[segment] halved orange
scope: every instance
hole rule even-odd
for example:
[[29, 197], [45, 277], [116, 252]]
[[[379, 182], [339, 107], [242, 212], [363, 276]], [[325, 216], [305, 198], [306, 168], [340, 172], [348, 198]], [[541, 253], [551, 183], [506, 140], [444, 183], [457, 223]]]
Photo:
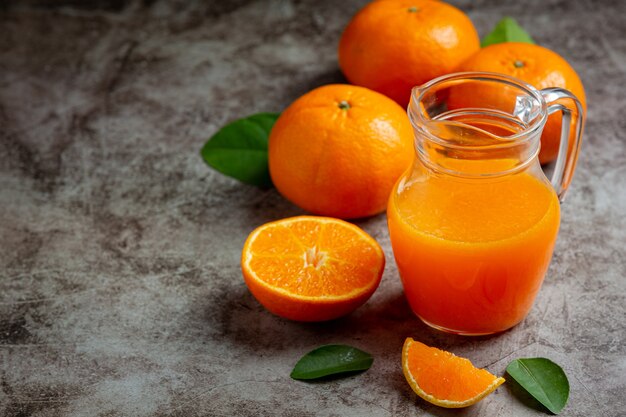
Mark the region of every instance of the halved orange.
[[456, 356], [452, 353], [428, 346], [411, 338], [406, 338], [402, 354], [402, 364], [404, 375], [414, 392], [423, 399], [438, 406], [449, 408], [459, 408], [469, 406], [476, 403], [492, 392], [506, 380], [495, 376], [486, 370], [477, 368], [467, 359]]
[[248, 287], [257, 300], [272, 313], [285, 318], [300, 321], [322, 321], [334, 319], [349, 313], [367, 301], [379, 285], [385, 264], [384, 254], [378, 243], [365, 232], [353, 224], [333, 218], [312, 216], [298, 216], [264, 224], [253, 231], [244, 244], [241, 261], [243, 276]]

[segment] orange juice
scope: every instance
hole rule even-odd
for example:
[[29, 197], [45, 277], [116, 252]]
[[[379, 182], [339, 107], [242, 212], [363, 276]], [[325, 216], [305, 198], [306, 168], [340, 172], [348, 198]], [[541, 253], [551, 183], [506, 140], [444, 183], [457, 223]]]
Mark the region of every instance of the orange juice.
[[[471, 72], [445, 75], [413, 89], [407, 113], [414, 129], [416, 157], [413, 167], [400, 178], [390, 196], [388, 204], [388, 224], [392, 247], [406, 296], [413, 311], [428, 325], [449, 332], [468, 335], [500, 332], [517, 324], [527, 315], [541, 286], [551, 258], [560, 222], [560, 206], [575, 168], [584, 125], [584, 111], [580, 102], [568, 91], [556, 88], [539, 90], [513, 77], [485, 72]], [[563, 112], [560, 151], [549, 181], [539, 165], [540, 138], [549, 114]]]
[[[471, 180], [432, 173], [426, 173], [416, 177], [406, 176], [401, 179], [390, 198], [388, 208], [388, 226], [394, 254], [407, 298], [412, 309], [426, 324], [451, 332], [465, 334], [487, 334], [505, 330], [520, 322], [527, 314], [541, 285], [550, 261], [559, 226], [560, 208], [556, 193], [547, 182], [527, 171], [487, 180]], [[508, 160], [493, 160], [481, 163], [493, 166], [507, 166]], [[460, 161], [464, 171], [471, 170], [476, 161]]]

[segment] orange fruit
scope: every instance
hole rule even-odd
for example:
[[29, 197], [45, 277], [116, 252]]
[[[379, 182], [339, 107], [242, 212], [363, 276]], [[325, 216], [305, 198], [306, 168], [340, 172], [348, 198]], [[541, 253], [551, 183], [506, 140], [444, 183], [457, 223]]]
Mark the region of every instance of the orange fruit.
[[439, 349], [427, 346], [422, 343], [411, 338], [406, 338], [402, 353], [402, 365], [404, 374], [413, 391], [424, 400], [439, 406], [449, 408], [459, 408], [468, 406], [476, 403], [492, 392], [505, 381], [504, 378], [494, 376], [486, 370], [475, 368], [469, 360]]
[[313, 90], [294, 101], [280, 116], [271, 130], [269, 141], [269, 169], [272, 180], [278, 191], [291, 202], [314, 214], [342, 218], [356, 218], [370, 216], [384, 211], [389, 194], [396, 180], [409, 166], [414, 156], [412, 127], [404, 110], [394, 102], [383, 95], [362, 87], [347, 85], [328, 85]]
[[434, 78], [454, 71], [457, 66], [479, 50], [480, 43], [476, 30], [471, 21], [461, 10], [443, 2], [431, 0], [382, 0], [369, 3], [352, 18], [342, 35], [338, 50], [339, 64], [345, 76], [351, 83], [369, 88], [382, 93], [393, 99], [404, 107], [408, 104], [412, 87], [420, 85]]
[[384, 253], [376, 241], [365, 232], [353, 224], [338, 219], [310, 216], [299, 216], [268, 223], [257, 228], [248, 236], [243, 249], [241, 263], [245, 283], [258, 301], [271, 312], [282, 317], [299, 321], [323, 321], [337, 318], [349, 313], [367, 301], [379, 285], [385, 264]]
[[[458, 71], [483, 71], [494, 72], [513, 76], [530, 84], [539, 89], [554, 87], [565, 88], [575, 95], [586, 110], [586, 96], [581, 80], [575, 71], [566, 60], [556, 53], [542, 46], [525, 43], [506, 42], [485, 47], [459, 66]], [[555, 159], [558, 153], [561, 128], [561, 113], [557, 112], [549, 116], [541, 138], [541, 147], [539, 158], [541, 163], [546, 163]], [[474, 91], [473, 97], [480, 97], [484, 92]]]

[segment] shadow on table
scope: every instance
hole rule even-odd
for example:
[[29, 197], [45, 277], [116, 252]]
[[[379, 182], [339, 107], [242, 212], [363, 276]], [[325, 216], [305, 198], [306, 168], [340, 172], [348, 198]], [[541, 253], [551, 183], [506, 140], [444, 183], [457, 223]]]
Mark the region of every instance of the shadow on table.
[[440, 332], [429, 327], [420, 321], [412, 312], [401, 290], [383, 294], [375, 294], [370, 301], [351, 314], [338, 319], [319, 323], [295, 322], [275, 316], [258, 303], [244, 284], [230, 287], [219, 294], [213, 302], [207, 304], [204, 308], [206, 316], [220, 336], [238, 346], [246, 346], [255, 350], [261, 354], [269, 354], [292, 349], [306, 351], [322, 344], [337, 343], [350, 344], [368, 351], [384, 355], [398, 355], [406, 337], [411, 337], [426, 344], [448, 350], [478, 343], [496, 336], [482, 336], [469, 338]]
[[[401, 290], [395, 289], [388, 283], [364, 305], [349, 315], [339, 319], [320, 323], [301, 323], [283, 319], [272, 314], [257, 302], [242, 282], [223, 290], [211, 303], [205, 302], [202, 307], [211, 329], [216, 332], [220, 342], [242, 355], [252, 355], [260, 361], [265, 357], [279, 357], [291, 362], [284, 366], [290, 368], [301, 356], [320, 345], [329, 344], [348, 344], [371, 353], [375, 358], [373, 368], [362, 375], [354, 374], [331, 378], [315, 382], [304, 382], [315, 384], [332, 383], [339, 378], [362, 378], [384, 382], [390, 392], [395, 392], [406, 403], [437, 417], [455, 417], [475, 415], [480, 404], [462, 409], [444, 409], [424, 401], [413, 392], [403, 376], [400, 364], [401, 350], [406, 337], [411, 337], [428, 345], [451, 351], [480, 349], [480, 345], [498, 336], [465, 337], [443, 333], [426, 326], [412, 312]], [[288, 370], [283, 377], [288, 378]]]

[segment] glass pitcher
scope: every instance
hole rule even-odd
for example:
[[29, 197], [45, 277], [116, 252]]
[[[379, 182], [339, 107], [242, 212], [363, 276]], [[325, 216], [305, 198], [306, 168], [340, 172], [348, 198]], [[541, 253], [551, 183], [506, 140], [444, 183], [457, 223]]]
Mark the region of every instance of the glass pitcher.
[[[512, 77], [489, 73], [458, 73], [441, 77], [413, 90], [408, 110], [415, 134], [416, 157], [412, 167], [400, 178], [390, 196], [387, 214], [392, 247], [406, 296], [414, 313], [429, 326], [448, 332], [467, 335], [481, 335], [503, 331], [517, 324], [527, 315], [540, 288], [551, 258], [560, 223], [560, 206], [574, 171], [581, 142], [584, 116], [580, 102], [568, 91], [558, 88], [540, 90]], [[538, 160], [541, 133], [549, 114], [562, 112], [561, 143], [551, 182], [545, 177]]]

